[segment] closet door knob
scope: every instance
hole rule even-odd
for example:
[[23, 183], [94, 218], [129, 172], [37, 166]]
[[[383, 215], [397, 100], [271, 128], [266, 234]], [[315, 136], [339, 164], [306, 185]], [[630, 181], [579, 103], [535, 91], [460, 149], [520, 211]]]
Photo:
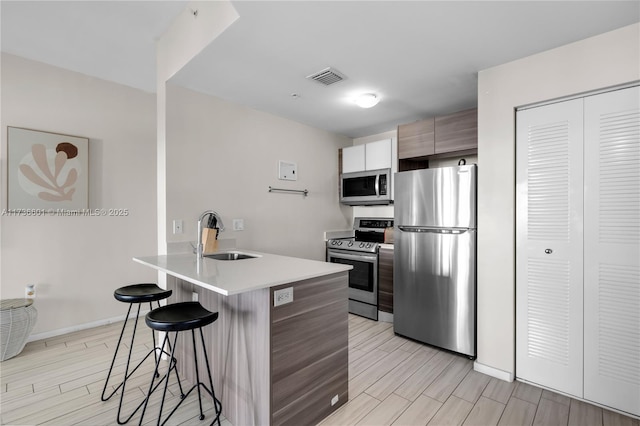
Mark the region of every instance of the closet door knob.
[[546, 248], [544, 252], [547, 254], [552, 254], [553, 250], [548, 248], [547, 250]]

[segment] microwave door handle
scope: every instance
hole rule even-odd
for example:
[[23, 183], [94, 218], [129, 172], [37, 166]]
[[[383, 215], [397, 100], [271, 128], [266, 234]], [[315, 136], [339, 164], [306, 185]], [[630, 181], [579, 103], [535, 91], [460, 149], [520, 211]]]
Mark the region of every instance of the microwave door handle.
[[379, 184], [380, 175], [376, 173], [375, 188], [376, 197], [380, 197]]

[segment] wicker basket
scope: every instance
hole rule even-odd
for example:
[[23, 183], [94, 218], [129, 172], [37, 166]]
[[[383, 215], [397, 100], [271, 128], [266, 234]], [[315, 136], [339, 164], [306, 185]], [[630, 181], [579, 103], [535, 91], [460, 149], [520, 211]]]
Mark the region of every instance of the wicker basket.
[[4, 361], [17, 355], [22, 351], [33, 328], [36, 322], [37, 316], [37, 311], [31, 299], [8, 299], [0, 301], [0, 361]]

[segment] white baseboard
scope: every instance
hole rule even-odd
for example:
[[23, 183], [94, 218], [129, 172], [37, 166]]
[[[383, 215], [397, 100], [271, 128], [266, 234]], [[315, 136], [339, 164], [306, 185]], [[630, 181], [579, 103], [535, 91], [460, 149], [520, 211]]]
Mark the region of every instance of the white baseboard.
[[393, 314], [381, 311], [378, 311], [378, 320], [384, 322], [393, 323]]
[[508, 372], [485, 365], [480, 363], [476, 361], [473, 366], [475, 371], [497, 378], [504, 381], [511, 382], [515, 379], [513, 373]]
[[[123, 316], [121, 316], [104, 319], [88, 323], [73, 326], [41, 333], [32, 334], [27, 340], [27, 342], [31, 342], [50, 338], [74, 332], [97, 327], [111, 324], [117, 322], [123, 321]], [[146, 315], [149, 311], [149, 310], [142, 311], [141, 309], [140, 316]], [[131, 318], [135, 317], [135, 313], [128, 317]]]

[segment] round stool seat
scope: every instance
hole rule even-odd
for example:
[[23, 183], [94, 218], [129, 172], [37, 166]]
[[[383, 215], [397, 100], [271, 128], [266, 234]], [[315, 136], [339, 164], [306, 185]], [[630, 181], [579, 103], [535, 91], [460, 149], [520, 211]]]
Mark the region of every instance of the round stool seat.
[[206, 309], [198, 302], [182, 302], [161, 307], [153, 310], [146, 315], [145, 322], [152, 329], [160, 331], [181, 331], [199, 328], [212, 323], [218, 319], [218, 312], [211, 312]]
[[165, 290], [152, 283], [142, 283], [140, 284], [135, 284], [122, 287], [119, 288], [114, 291], [114, 297], [121, 302], [130, 303], [140, 303], [158, 301], [170, 297], [172, 293], [172, 290]]

